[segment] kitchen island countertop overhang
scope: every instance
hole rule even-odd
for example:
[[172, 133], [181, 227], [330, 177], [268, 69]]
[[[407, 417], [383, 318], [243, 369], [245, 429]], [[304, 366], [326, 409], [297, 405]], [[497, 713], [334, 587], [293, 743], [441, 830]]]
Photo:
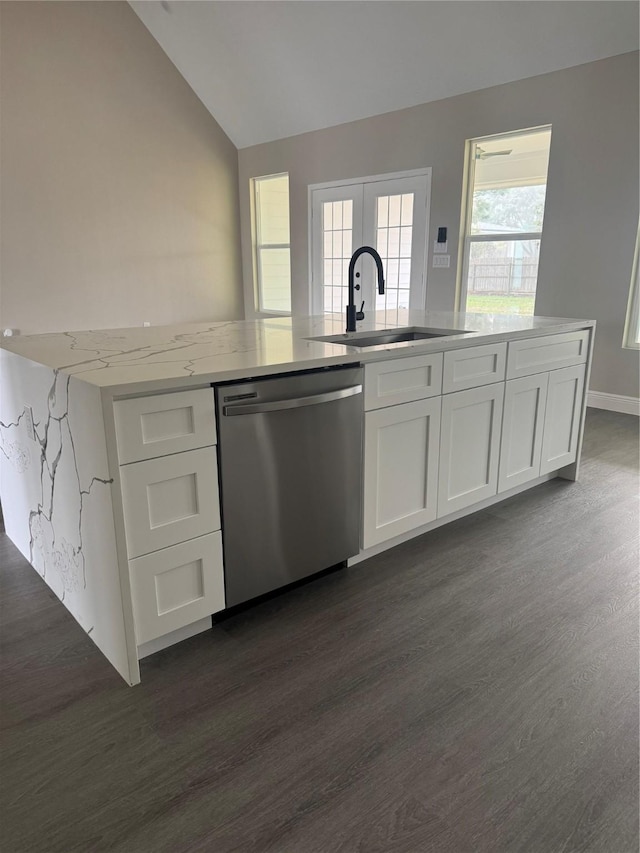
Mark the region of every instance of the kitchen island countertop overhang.
[[595, 322], [589, 320], [511, 315], [408, 311], [399, 324], [385, 322], [382, 315], [359, 324], [359, 331], [374, 331], [410, 326], [463, 330], [465, 334], [358, 349], [345, 343], [328, 343], [308, 338], [344, 333], [344, 317], [338, 314], [309, 317], [277, 317], [248, 321], [236, 321], [98, 330], [72, 331], [4, 338], [1, 348], [110, 392], [112, 396], [242, 379], [341, 364], [374, 362], [463, 347], [595, 327]]

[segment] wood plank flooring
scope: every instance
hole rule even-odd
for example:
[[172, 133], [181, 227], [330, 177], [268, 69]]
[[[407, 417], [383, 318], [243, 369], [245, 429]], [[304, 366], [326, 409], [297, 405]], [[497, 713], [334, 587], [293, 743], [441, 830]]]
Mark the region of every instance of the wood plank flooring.
[[142, 686], [128, 688], [3, 534], [0, 538], [2, 570], [2, 726], [0, 848], [4, 853], [102, 853], [458, 853], [637, 853], [638, 844], [638, 419], [589, 409], [580, 483], [555, 480], [482, 512], [453, 523], [348, 570], [331, 574], [230, 618], [208, 632], [142, 662]]

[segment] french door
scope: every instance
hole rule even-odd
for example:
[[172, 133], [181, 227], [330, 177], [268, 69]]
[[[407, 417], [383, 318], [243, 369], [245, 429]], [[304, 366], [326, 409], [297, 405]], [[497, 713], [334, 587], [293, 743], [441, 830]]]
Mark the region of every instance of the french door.
[[311, 304], [313, 313], [343, 313], [348, 300], [348, 265], [353, 252], [362, 245], [369, 245], [376, 249], [382, 258], [385, 276], [385, 295], [378, 295], [376, 288], [376, 265], [370, 255], [363, 255], [358, 262], [360, 290], [356, 292], [356, 307], [364, 302], [365, 316], [377, 311], [379, 321], [386, 323], [406, 322], [408, 309], [425, 309], [428, 215], [430, 192], [430, 169], [392, 177], [382, 176], [341, 184], [315, 186], [310, 188], [311, 228]]

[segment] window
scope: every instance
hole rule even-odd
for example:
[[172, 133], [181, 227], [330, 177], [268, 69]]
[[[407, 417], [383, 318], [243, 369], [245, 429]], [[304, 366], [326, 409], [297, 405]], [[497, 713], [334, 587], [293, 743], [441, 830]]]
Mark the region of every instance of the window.
[[365, 314], [376, 310], [379, 321], [390, 324], [406, 321], [409, 308], [424, 309], [426, 274], [426, 246], [430, 177], [430, 169], [393, 176], [382, 176], [310, 187], [312, 246], [311, 279], [313, 313], [343, 313], [348, 300], [348, 265], [354, 250], [363, 245], [373, 246], [382, 257], [385, 279], [385, 294], [379, 295], [376, 289], [375, 265], [370, 256], [364, 255], [359, 262], [361, 290], [356, 293], [356, 304], [364, 303]]
[[629, 348], [640, 349], [640, 261], [639, 257], [640, 247], [640, 225], [636, 237], [636, 243], [635, 252], [632, 270], [631, 282], [625, 328], [623, 346]]
[[460, 274], [459, 305], [468, 312], [533, 315], [544, 211], [551, 128], [538, 128], [534, 130], [470, 140], [468, 146], [467, 196], [463, 221], [463, 260]]
[[289, 231], [289, 181], [288, 174], [253, 178], [254, 204], [254, 227], [256, 306], [258, 312], [283, 314], [291, 312], [290, 232]]

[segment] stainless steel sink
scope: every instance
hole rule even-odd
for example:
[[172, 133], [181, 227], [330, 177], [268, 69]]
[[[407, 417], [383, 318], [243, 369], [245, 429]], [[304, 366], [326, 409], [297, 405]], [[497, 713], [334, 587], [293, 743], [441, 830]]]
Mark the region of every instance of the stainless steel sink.
[[430, 339], [470, 333], [468, 330], [442, 329], [415, 327], [404, 327], [404, 328], [346, 333], [308, 338], [310, 340], [332, 343], [336, 343], [358, 348], [362, 348]]

